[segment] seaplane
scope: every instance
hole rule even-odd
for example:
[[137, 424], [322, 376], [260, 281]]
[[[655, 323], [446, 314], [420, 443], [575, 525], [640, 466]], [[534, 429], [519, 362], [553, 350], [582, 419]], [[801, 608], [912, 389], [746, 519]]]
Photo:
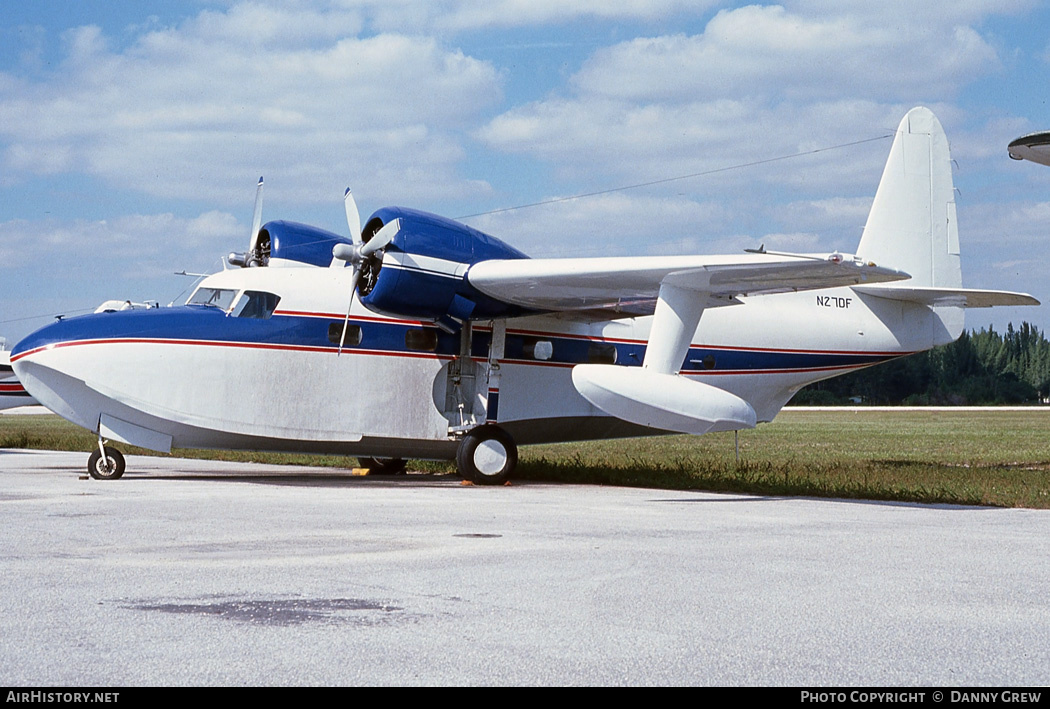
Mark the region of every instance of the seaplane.
[[261, 222], [261, 179], [247, 252], [230, 254], [225, 270], [204, 278], [183, 305], [67, 317], [30, 334], [12, 350], [11, 364], [26, 389], [50, 410], [98, 435], [87, 470], [96, 479], [118, 479], [125, 471], [124, 457], [112, 441], [168, 453], [173, 447], [315, 452], [358, 456], [379, 469], [396, 470], [406, 458], [454, 460], [463, 479], [482, 484], [502, 484], [512, 476], [522, 444], [661, 434], [739, 431], [770, 421], [800, 388], [814, 382], [951, 342], [963, 332], [965, 308], [1039, 304], [1029, 294], [962, 288], [959, 238], [948, 140], [935, 114], [922, 107], [909, 111], [898, 127], [856, 254], [790, 254], [757, 249], [734, 255], [534, 259], [496, 238], [454, 220], [402, 207], [381, 208], [361, 226], [352, 192], [344, 194], [349, 236], [287, 221]]

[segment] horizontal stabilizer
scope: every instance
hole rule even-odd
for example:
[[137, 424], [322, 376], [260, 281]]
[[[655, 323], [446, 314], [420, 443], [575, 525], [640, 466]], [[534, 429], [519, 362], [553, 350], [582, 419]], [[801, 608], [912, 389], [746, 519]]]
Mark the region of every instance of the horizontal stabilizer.
[[890, 286], [878, 286], [856, 286], [852, 289], [859, 293], [894, 300], [916, 303], [929, 306], [947, 306], [971, 308], [979, 308], [999, 306], [1017, 306], [1040, 305], [1040, 301], [1028, 294], [1007, 291], [955, 288]]
[[756, 427], [756, 413], [748, 402], [724, 390], [678, 375], [657, 373], [643, 368], [608, 365], [581, 364], [572, 369], [573, 384], [579, 393], [596, 407], [609, 414], [623, 420], [660, 430], [699, 434], [715, 431], [737, 430]]
[[693, 291], [727, 305], [737, 296], [826, 288], [908, 279], [909, 274], [838, 254], [828, 256], [751, 254], [737, 256], [672, 256], [491, 260], [474, 264], [467, 273], [468, 282], [483, 293], [500, 301], [538, 310], [560, 311], [609, 308], [611, 317], [621, 310], [636, 314], [652, 314], [662, 284]]

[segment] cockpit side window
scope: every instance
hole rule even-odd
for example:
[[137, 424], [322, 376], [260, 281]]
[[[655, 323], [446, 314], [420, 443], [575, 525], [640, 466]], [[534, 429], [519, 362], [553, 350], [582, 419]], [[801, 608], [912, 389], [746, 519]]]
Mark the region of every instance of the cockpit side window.
[[216, 307], [223, 310], [228, 310], [238, 291], [231, 289], [222, 289], [216, 288], [200, 287], [193, 293], [187, 301], [188, 305], [203, 305]]
[[281, 298], [275, 294], [261, 291], [244, 291], [231, 313], [235, 317], [261, 319], [267, 319], [271, 317]]

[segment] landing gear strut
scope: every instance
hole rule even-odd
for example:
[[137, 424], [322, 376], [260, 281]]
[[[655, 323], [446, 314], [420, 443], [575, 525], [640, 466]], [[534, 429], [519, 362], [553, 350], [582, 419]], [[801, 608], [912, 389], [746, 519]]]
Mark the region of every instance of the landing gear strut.
[[459, 445], [456, 458], [457, 468], [463, 478], [478, 484], [496, 485], [505, 483], [513, 472], [517, 462], [517, 447], [511, 436], [498, 426], [490, 424], [486, 424], [473, 429], [465, 435]]
[[87, 467], [88, 473], [92, 478], [100, 480], [115, 480], [121, 478], [125, 471], [125, 458], [118, 449], [105, 445], [100, 437], [99, 448], [90, 455]]

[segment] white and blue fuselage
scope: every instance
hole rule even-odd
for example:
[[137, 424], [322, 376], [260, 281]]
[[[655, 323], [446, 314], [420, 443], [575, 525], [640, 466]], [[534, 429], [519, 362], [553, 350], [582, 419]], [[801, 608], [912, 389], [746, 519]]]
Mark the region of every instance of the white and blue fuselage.
[[[588, 322], [571, 315], [527, 315], [507, 321], [498, 391], [487, 391], [492, 322], [476, 321], [468, 358], [476, 379], [458, 402], [452, 390], [465, 385], [450, 370], [463, 361], [461, 333], [450, 333], [430, 322], [382, 316], [363, 307], [355, 296], [348, 323], [349, 338], [339, 352], [351, 276], [348, 268], [298, 268], [231, 269], [207, 278], [199, 288], [231, 292], [228, 305], [194, 305], [93, 315], [59, 321], [21, 341], [11, 356], [20, 377], [42, 403], [69, 420], [90, 430], [141, 431], [118, 437], [151, 448], [190, 447], [289, 450], [365, 455], [452, 458], [457, 443], [450, 431], [476, 412], [475, 399], [483, 399], [485, 420], [497, 421], [521, 444], [636, 435], [644, 430], [604, 414], [580, 395], [571, 382], [571, 370], [577, 364], [598, 362], [636, 368], [644, 362], [652, 316]], [[751, 402], [760, 421], [769, 421], [801, 386], [923, 348], [924, 342], [904, 342], [871, 311], [871, 304], [899, 311], [909, 305], [859, 295], [847, 287], [824, 291], [754, 296], [736, 305], [706, 310], [680, 370], [681, 375], [714, 385]], [[270, 293], [279, 299], [268, 317], [241, 316], [235, 306], [247, 293]]]

